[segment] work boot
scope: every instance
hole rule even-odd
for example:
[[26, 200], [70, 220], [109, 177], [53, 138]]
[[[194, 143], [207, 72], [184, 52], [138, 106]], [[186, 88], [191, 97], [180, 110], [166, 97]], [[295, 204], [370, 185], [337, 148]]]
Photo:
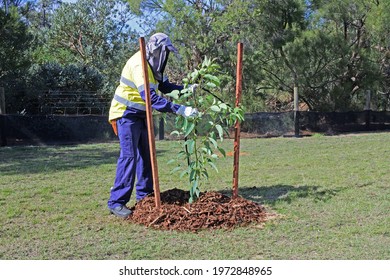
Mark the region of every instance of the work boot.
[[125, 206], [121, 205], [111, 209], [112, 208], [109, 208], [110, 212], [118, 217], [125, 218], [129, 217], [132, 213], [132, 211]]

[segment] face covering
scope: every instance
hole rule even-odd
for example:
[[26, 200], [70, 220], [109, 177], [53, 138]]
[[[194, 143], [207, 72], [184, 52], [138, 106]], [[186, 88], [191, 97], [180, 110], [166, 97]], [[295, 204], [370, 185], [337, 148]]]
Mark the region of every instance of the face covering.
[[160, 46], [159, 48], [155, 49], [147, 59], [152, 69], [155, 78], [160, 82], [162, 81], [163, 77], [163, 73], [165, 69], [167, 62], [169, 54], [169, 50], [164, 46]]
[[168, 36], [163, 33], [158, 33], [151, 36], [151, 37], [146, 47], [147, 51], [147, 58], [148, 62], [152, 69], [154, 76], [157, 81], [162, 82], [163, 78], [163, 74], [168, 58], [170, 51], [177, 53], [177, 49], [173, 46]]

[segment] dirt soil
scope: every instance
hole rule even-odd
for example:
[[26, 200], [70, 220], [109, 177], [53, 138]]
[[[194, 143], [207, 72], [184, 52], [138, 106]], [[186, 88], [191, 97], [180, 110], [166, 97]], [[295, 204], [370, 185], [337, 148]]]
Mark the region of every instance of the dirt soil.
[[185, 191], [178, 189], [171, 189], [160, 194], [161, 200], [161, 206], [158, 212], [155, 208], [155, 200], [153, 194], [145, 198], [132, 207], [133, 214], [128, 218], [131, 222], [162, 230], [172, 230], [197, 232], [198, 230], [213, 229], [231, 229], [238, 226], [257, 225], [262, 225], [267, 219], [267, 213], [264, 207], [256, 203], [240, 197], [233, 199], [218, 192], [209, 192], [201, 193], [200, 198], [194, 203], [188, 203], [189, 195], [189, 191]]

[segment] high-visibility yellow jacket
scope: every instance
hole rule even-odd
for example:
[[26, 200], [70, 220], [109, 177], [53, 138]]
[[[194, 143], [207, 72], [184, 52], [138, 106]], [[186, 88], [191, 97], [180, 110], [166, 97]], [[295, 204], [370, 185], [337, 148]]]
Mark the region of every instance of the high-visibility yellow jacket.
[[[109, 115], [109, 121], [124, 117], [138, 116], [139, 117], [146, 117], [145, 89], [142, 65], [142, 58], [140, 50], [127, 61], [127, 62], [122, 71], [120, 83], [115, 92], [115, 94], [112, 100]], [[151, 67], [148, 64], [148, 73], [152, 108], [162, 112], [176, 112], [180, 106], [171, 102], [165, 98], [157, 95], [158, 90], [164, 93], [168, 93], [175, 89], [180, 90], [184, 87], [169, 83], [168, 79], [160, 84], [154, 77]]]

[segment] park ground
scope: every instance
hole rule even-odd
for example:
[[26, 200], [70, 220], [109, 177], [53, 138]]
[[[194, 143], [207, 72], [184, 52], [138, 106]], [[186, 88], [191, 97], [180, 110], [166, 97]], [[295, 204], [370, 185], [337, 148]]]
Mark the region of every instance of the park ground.
[[[0, 152], [0, 259], [28, 259], [91, 259], [95, 260], [120, 259], [149, 260], [153, 259], [182, 260], [234, 259], [305, 260], [311, 259], [354, 260], [360, 259], [379, 260], [390, 258], [390, 132], [336, 136], [325, 136], [317, 134], [310, 137], [294, 138], [241, 139], [239, 195], [265, 206], [268, 212], [273, 213], [277, 216], [264, 224], [241, 227], [230, 230], [206, 230], [195, 233], [157, 230], [116, 218], [108, 213], [106, 204], [114, 178], [119, 146], [118, 142], [75, 145], [1, 147]], [[180, 178], [179, 173], [171, 173], [173, 166], [166, 163], [181, 150], [177, 141], [156, 141], [160, 187], [162, 192], [173, 188], [188, 189], [186, 178]], [[233, 140], [226, 140], [223, 144], [228, 156], [218, 161], [219, 173], [212, 174], [203, 191], [218, 191], [230, 195], [232, 183], [233, 159], [231, 155]], [[128, 206], [135, 203], [133, 196]]]

